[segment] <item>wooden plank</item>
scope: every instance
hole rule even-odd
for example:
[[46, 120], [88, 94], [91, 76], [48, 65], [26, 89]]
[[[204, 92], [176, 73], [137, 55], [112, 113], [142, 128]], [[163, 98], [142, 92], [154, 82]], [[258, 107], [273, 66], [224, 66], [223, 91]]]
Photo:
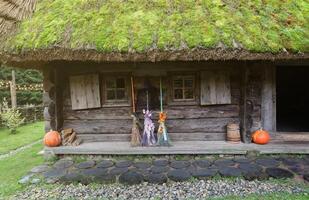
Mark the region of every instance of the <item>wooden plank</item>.
[[[224, 141], [226, 137], [226, 133], [169, 133], [169, 135], [171, 139], [171, 141]], [[105, 142], [124, 141], [130, 141], [131, 134], [78, 134], [77, 136], [80, 138], [85, 142]]]
[[226, 104], [230, 104], [231, 102], [231, 95], [230, 76], [228, 71], [222, 71], [215, 70], [211, 71], [205, 71], [201, 72], [201, 105], [207, 105]]
[[204, 71], [202, 72], [201, 73], [201, 78], [200, 82], [201, 86], [200, 97], [200, 101], [201, 105], [212, 105], [216, 104], [216, 90], [215, 75], [213, 71]]
[[100, 94], [100, 90], [99, 85], [100, 85], [99, 80], [99, 76], [96, 74], [92, 74], [94, 75], [86, 75], [84, 79], [85, 85], [85, 97], [86, 95], [87, 108], [96, 108], [101, 106]]
[[87, 108], [86, 96], [85, 96], [83, 91], [84, 87], [84, 82], [83, 77], [85, 76], [71, 76], [70, 79], [70, 88], [71, 100], [72, 108], [73, 110], [78, 109], [83, 109]]
[[93, 74], [89, 75], [70, 76], [70, 89], [71, 99], [72, 109], [75, 110], [91, 108], [96, 108], [101, 106], [100, 99], [99, 79], [98, 74]]
[[[168, 115], [168, 119], [188, 119], [211, 118], [220, 118], [239, 117], [239, 105], [220, 105], [216, 106], [210, 106], [206, 107], [194, 106], [181, 106], [168, 107], [164, 110]], [[64, 110], [64, 118], [69, 120], [80, 119], [86, 120], [91, 119], [131, 119], [131, 112], [132, 112], [130, 107], [110, 108], [103, 108], [91, 110], [72, 110], [68, 106]], [[153, 118], [157, 121], [159, 114], [160, 111], [154, 111]], [[140, 120], [144, 117], [140, 114]]]
[[275, 83], [274, 75], [273, 75], [275, 71], [275, 67], [266, 65], [265, 67], [264, 65], [264, 73], [262, 91], [261, 115], [262, 117], [262, 125], [265, 130], [271, 131], [275, 131], [275, 126], [276, 120], [275, 122], [276, 116], [275, 109], [276, 105], [275, 101], [276, 101], [275, 89], [274, 88], [276, 84]]
[[230, 80], [229, 73], [225, 71], [218, 71], [216, 74], [216, 104], [230, 104], [231, 102], [231, 95]]
[[171, 147], [131, 147], [129, 142], [104, 142], [82, 143], [81, 145], [73, 147], [71, 146], [64, 146], [49, 148], [47, 147], [43, 150], [56, 154], [75, 154], [106, 155], [161, 155], [188, 154], [224, 154], [228, 155], [243, 154], [247, 154], [248, 151], [256, 151], [262, 154], [308, 154], [309, 152], [308, 146], [305, 144], [301, 144], [297, 145], [293, 144], [276, 144], [260, 145], [240, 143], [238, 144], [232, 144], [227, 142], [221, 141], [181, 141], [177, 142], [173, 142]]

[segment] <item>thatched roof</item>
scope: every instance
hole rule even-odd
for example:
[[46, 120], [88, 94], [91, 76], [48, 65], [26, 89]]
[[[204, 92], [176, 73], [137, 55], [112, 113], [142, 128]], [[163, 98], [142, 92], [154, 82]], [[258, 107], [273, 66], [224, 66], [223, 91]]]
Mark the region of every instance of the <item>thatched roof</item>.
[[307, 0], [288, 1], [276, 0], [258, 1], [210, 0], [158, 0], [152, 1], [142, 0], [0, 0], [0, 62], [12, 62], [16, 63], [36, 61], [70, 60], [85, 60], [102, 62], [116, 61], [120, 62], [131, 61], [213, 60], [264, 60], [309, 59], [309, 4]]

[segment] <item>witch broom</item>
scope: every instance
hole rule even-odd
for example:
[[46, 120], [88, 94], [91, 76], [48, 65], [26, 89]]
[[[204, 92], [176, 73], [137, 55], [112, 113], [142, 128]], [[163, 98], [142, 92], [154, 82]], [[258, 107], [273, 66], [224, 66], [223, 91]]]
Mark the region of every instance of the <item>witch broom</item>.
[[131, 146], [140, 146], [141, 142], [141, 139], [139, 125], [139, 121], [138, 117], [136, 113], [135, 102], [134, 82], [133, 77], [132, 76], [131, 79], [131, 85], [132, 103], [132, 113], [131, 117], [133, 118], [132, 130], [131, 135]]
[[163, 111], [163, 97], [162, 84], [162, 80], [160, 76], [160, 106], [159, 123], [158, 134], [157, 132], [158, 140], [157, 145], [162, 146], [171, 146], [170, 141], [167, 130], [165, 123], [167, 116], [168, 115], [164, 112]]
[[144, 126], [142, 138], [141, 144], [142, 142], [142, 146], [151, 146], [156, 145], [157, 139], [156, 141], [156, 137], [154, 133], [155, 129], [154, 123], [153, 123], [151, 118], [152, 116], [152, 111], [149, 110], [149, 95], [148, 90], [146, 90], [146, 94], [147, 110], [143, 110], [144, 118]]

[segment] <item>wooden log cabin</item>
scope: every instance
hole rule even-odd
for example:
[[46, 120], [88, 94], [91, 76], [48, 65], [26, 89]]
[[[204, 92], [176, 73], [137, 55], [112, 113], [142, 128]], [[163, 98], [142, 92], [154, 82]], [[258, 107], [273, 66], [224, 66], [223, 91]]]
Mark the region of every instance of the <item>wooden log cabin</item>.
[[[309, 50], [308, 25], [305, 14], [306, 0], [267, 3], [255, 2], [213, 1], [196, 2], [178, 1], [102, 1], [26, 0], [16, 1], [0, 0], [0, 61], [4, 66], [27, 67], [41, 69], [44, 75], [44, 111], [46, 131], [73, 128], [84, 143], [79, 147], [59, 148], [54, 151], [58, 154], [69, 154], [80, 153], [93, 154], [160, 153], [164, 154], [173, 153], [233, 153], [237, 154], [256, 149], [269, 153], [309, 153], [305, 143], [309, 141], [309, 126], [307, 120], [309, 94], [307, 81], [309, 77]], [[166, 125], [175, 147], [164, 149], [153, 149], [130, 148], [129, 143], [132, 124], [132, 112], [131, 77], [134, 78], [135, 97], [134, 103], [141, 118], [143, 109], [147, 106], [146, 91], [148, 91], [150, 109], [154, 111], [153, 119], [157, 126], [159, 107], [159, 80], [163, 80], [163, 99], [164, 109], [168, 115]], [[242, 142], [250, 143], [252, 131], [261, 127], [271, 132], [273, 141], [279, 141], [277, 146], [260, 147], [244, 144], [233, 145], [224, 143], [226, 136], [226, 125], [231, 122], [240, 124]], [[297, 141], [298, 145], [285, 146], [284, 140]]]

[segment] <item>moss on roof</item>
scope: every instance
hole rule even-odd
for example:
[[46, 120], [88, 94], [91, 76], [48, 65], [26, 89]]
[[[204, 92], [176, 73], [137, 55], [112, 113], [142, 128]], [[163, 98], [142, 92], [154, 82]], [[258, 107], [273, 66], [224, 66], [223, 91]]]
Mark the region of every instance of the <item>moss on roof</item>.
[[8, 38], [5, 45], [5, 50], [14, 52], [60, 47], [74, 49], [94, 49], [100, 52], [145, 52], [151, 49], [168, 50], [177, 50], [197, 47], [206, 48], [214, 48], [220, 46], [228, 48], [242, 48], [254, 52], [280, 52], [286, 50], [294, 52], [309, 52], [309, 5], [308, 0], [226, 0], [156, 0], [152, 1], [144, 0], [38, 0], [36, 10], [31, 18], [22, 22], [16, 34]]

